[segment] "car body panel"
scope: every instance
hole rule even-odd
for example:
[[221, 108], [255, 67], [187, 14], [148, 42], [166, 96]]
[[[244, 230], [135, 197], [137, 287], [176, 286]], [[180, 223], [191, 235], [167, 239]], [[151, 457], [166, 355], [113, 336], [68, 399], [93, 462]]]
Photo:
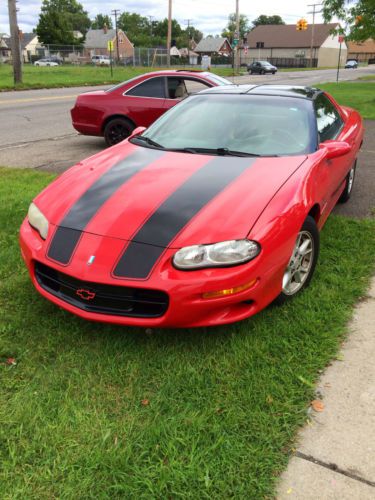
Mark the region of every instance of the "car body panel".
[[[350, 108], [338, 107], [344, 123], [336, 139], [350, 144], [351, 151], [330, 160], [324, 143], [311, 154], [300, 156], [257, 158], [239, 158], [161, 151], [136, 145], [127, 140], [84, 161], [67, 171], [35, 198], [34, 202], [51, 223], [46, 241], [24, 219], [20, 234], [21, 250], [33, 282], [38, 291], [49, 300], [73, 313], [90, 320], [146, 327], [190, 327], [222, 324], [242, 320], [258, 312], [275, 299], [281, 291], [282, 279], [299, 231], [308, 215], [312, 215], [320, 230], [343, 190], [347, 174], [354, 162], [363, 139], [363, 126], [359, 114]], [[161, 317], [134, 317], [91, 312], [67, 302], [42, 287], [35, 273], [36, 262], [81, 281], [91, 291], [99, 284], [111, 286], [129, 287], [133, 290], [157, 290], [165, 292], [169, 298], [168, 308]], [[258, 242], [261, 249], [259, 255], [249, 262], [237, 266], [180, 271], [172, 263], [176, 249], [186, 246], [246, 238]], [[79, 232], [67, 261], [58, 260], [51, 252], [60, 231]], [[202, 294], [239, 286], [249, 284], [248, 288], [238, 293], [213, 299], [205, 299]], [[200, 186], [201, 172], [208, 172], [205, 185]], [[231, 169], [227, 178], [219, 169], [226, 165]], [[128, 257], [130, 263], [124, 271], [120, 264]], [[70, 242], [62, 240], [64, 248]], [[90, 198], [96, 206], [90, 207]], [[130, 176], [128, 168], [134, 168]]]
[[195, 80], [203, 83], [210, 87], [217, 85], [213, 77], [204, 72], [172, 71], [160, 71], [141, 75], [119, 85], [109, 92], [104, 90], [84, 93], [78, 96], [75, 105], [71, 110], [72, 124], [75, 129], [82, 134], [99, 136], [103, 135], [105, 125], [109, 119], [116, 117], [124, 117], [132, 123], [134, 127], [141, 126], [148, 127], [160, 116], [170, 108], [179, 102], [179, 99], [173, 99], [150, 97], [140, 97], [125, 94], [129, 91], [144, 82], [156, 78], [164, 79], [170, 77]]

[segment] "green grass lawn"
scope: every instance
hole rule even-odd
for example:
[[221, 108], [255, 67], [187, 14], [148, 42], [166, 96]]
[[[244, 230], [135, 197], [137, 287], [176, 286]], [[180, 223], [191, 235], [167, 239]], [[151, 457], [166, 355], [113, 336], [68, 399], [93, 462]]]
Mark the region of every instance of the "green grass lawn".
[[[110, 67], [98, 67], [91, 65], [77, 66], [67, 65], [63, 65], [56, 67], [37, 67], [30, 65], [23, 65], [23, 83], [16, 86], [18, 90], [26, 89], [53, 88], [81, 86], [102, 85], [121, 82], [143, 73], [150, 71], [157, 71], [164, 68], [132, 67], [113, 67], [113, 76], [111, 76]], [[14, 90], [13, 71], [11, 66], [7, 64], [0, 64], [0, 90]], [[224, 76], [233, 76], [233, 70], [230, 68], [213, 68], [211, 72]]]
[[348, 106], [358, 110], [364, 119], [375, 119], [375, 82], [342, 82], [338, 83], [325, 83], [313, 85], [317, 87], [325, 90], [335, 98], [339, 104]]
[[[314, 279], [310, 287], [295, 300], [283, 307], [270, 307], [255, 317], [235, 325], [209, 329], [158, 331], [150, 335], [141, 330], [86, 322], [59, 309], [38, 295], [32, 287], [18, 249], [18, 228], [34, 195], [54, 177], [49, 174], [28, 170], [0, 169], [0, 447], [0, 495], [2, 500], [54, 498], [131, 498], [252, 499], [273, 498], [276, 479], [286, 465], [298, 428], [306, 422], [309, 402], [314, 398], [314, 384], [320, 372], [337, 353], [355, 302], [364, 294], [373, 270], [375, 220], [353, 220], [332, 216], [322, 232], [322, 250]], [[17, 365], [6, 364], [7, 358], [15, 358]]]

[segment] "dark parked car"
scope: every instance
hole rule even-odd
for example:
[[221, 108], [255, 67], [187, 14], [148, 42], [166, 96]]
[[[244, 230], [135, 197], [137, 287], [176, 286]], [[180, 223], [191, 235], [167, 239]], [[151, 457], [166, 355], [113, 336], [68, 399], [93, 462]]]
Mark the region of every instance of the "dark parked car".
[[247, 66], [248, 73], [251, 74], [255, 73], [262, 74], [270, 73], [275, 74], [277, 71], [277, 67], [272, 65], [267, 61], [257, 61]]
[[345, 68], [348, 69], [355, 69], [359, 66], [358, 65], [357, 61], [353, 60], [349, 60], [345, 65]]

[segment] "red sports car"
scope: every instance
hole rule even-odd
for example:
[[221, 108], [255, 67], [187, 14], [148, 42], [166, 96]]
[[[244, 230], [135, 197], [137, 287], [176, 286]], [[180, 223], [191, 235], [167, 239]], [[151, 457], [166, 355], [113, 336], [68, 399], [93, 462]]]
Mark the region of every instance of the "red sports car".
[[231, 84], [231, 82], [219, 76], [206, 72], [178, 70], [168, 70], [149, 73], [141, 75], [113, 87], [108, 90], [101, 90], [85, 93], [78, 96], [74, 107], [71, 111], [72, 123], [75, 129], [83, 135], [104, 136], [106, 143], [111, 146], [127, 138], [136, 127], [141, 126], [147, 127], [168, 110], [189, 94], [211, 87]]
[[363, 129], [360, 115], [352, 109], [340, 106], [324, 92], [311, 88], [263, 85], [259, 86], [248, 85], [212, 88], [187, 98], [160, 118], [147, 130], [137, 128], [129, 139], [78, 164], [63, 174], [34, 199], [21, 228], [21, 250], [35, 287], [45, 297], [59, 306], [86, 319], [147, 327], [190, 327], [234, 322], [252, 316], [277, 298], [280, 303], [299, 293], [311, 280], [319, 253], [319, 231], [338, 200], [347, 201], [352, 191], [358, 151], [362, 143]]

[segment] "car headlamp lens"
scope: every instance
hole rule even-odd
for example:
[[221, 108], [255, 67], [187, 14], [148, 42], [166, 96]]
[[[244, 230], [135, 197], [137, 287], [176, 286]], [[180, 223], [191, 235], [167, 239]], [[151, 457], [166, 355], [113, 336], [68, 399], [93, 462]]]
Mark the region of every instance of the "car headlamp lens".
[[230, 266], [247, 262], [256, 257], [260, 251], [260, 245], [254, 241], [246, 240], [231, 240], [209, 245], [196, 245], [182, 248], [174, 255], [173, 262], [176, 268], [184, 270], [195, 269], [210, 267]]
[[29, 207], [28, 214], [28, 220], [31, 226], [37, 230], [42, 238], [45, 239], [47, 238], [49, 225], [48, 221], [39, 209], [34, 203], [31, 203]]

